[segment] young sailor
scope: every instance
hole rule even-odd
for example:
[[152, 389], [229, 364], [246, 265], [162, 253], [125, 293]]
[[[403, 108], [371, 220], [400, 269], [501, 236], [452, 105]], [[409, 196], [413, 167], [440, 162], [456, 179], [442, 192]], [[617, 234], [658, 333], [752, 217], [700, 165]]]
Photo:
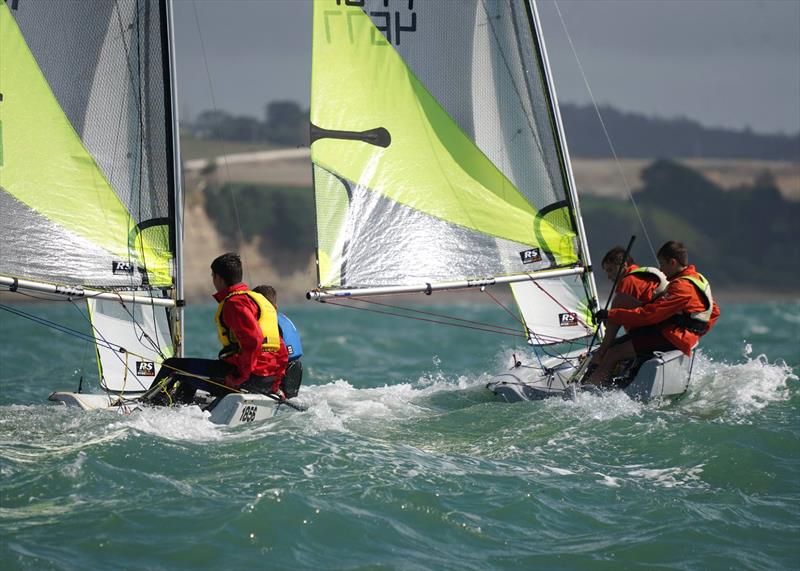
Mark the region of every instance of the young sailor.
[[[630, 309], [652, 301], [667, 290], [668, 281], [665, 275], [660, 269], [652, 267], [641, 267], [635, 264], [633, 259], [622, 246], [615, 246], [608, 251], [604, 257], [601, 264], [608, 279], [614, 283], [620, 275], [611, 307]], [[620, 325], [612, 323], [608, 323], [603, 341], [593, 357], [592, 362], [598, 365], [616, 338]]]
[[[170, 404], [175, 400], [191, 404], [196, 389], [204, 390], [215, 396], [234, 391], [273, 393], [283, 398], [280, 388], [288, 357], [286, 347], [279, 335], [276, 310], [263, 296], [252, 291], [242, 281], [242, 267], [240, 257], [234, 253], [227, 253], [215, 259], [211, 265], [212, 281], [217, 291], [213, 297], [218, 303], [215, 319], [219, 339], [222, 345], [218, 359], [172, 358], [165, 360], [150, 389], [143, 398], [156, 404]], [[173, 377], [167, 384], [163, 382], [167, 376]]]
[[599, 385], [607, 380], [610, 372], [618, 362], [658, 351], [681, 350], [684, 354], [689, 355], [701, 336], [707, 333], [714, 325], [720, 314], [719, 308], [713, 299], [710, 284], [696, 269], [694, 265], [688, 265], [688, 252], [681, 242], [671, 241], [664, 244], [657, 253], [660, 268], [669, 279], [669, 284], [665, 293], [651, 302], [635, 308], [614, 308], [607, 312], [600, 310], [597, 315], [598, 319], [607, 319], [609, 323], [638, 329], [620, 338], [608, 351], [597, 369], [592, 373], [587, 382]]
[[[283, 313], [278, 311], [278, 324], [280, 333], [288, 351], [288, 362], [281, 388], [288, 399], [297, 395], [302, 381], [303, 370], [300, 358], [303, 354], [303, 350], [299, 332], [292, 321]], [[274, 287], [267, 285], [259, 285], [252, 290], [262, 295], [278, 310], [277, 302], [277, 293]]]

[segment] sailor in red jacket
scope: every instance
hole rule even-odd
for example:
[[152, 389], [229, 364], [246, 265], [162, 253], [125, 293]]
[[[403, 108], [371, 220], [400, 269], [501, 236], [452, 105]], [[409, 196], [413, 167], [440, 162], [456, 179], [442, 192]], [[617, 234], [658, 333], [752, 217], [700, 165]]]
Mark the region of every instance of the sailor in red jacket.
[[262, 295], [249, 290], [247, 285], [240, 282], [233, 285], [214, 281], [219, 290], [214, 294], [214, 298], [219, 304], [215, 319], [222, 348], [219, 354], [220, 359], [234, 366], [234, 371], [225, 376], [225, 385], [232, 388], [244, 387], [252, 389], [265, 388], [277, 394], [288, 360], [288, 351], [279, 333], [276, 310]]
[[714, 301], [708, 281], [689, 264], [687, 250], [680, 242], [670, 241], [663, 245], [657, 255], [660, 267], [670, 281], [666, 292], [651, 302], [636, 308], [616, 308], [603, 315], [604, 311], [598, 312], [598, 319], [607, 318], [609, 323], [639, 329], [622, 337], [609, 350], [598, 367], [586, 381], [593, 384], [600, 384], [607, 380], [611, 370], [618, 362], [654, 352], [678, 349], [689, 355], [701, 336], [707, 333], [714, 325], [720, 314], [719, 308]]
[[280, 385], [288, 359], [288, 352], [279, 334], [276, 310], [263, 296], [251, 291], [242, 281], [242, 265], [238, 254], [229, 253], [218, 257], [211, 263], [212, 281], [217, 291], [213, 298], [219, 303], [215, 317], [218, 335], [222, 346], [218, 359], [184, 358], [169, 358], [164, 361], [150, 388], [141, 399], [159, 405], [193, 402], [195, 393], [199, 389], [214, 395], [224, 395], [234, 391], [272, 393], [282, 399]]
[[[611, 307], [630, 309], [652, 301], [667, 290], [668, 279], [660, 269], [651, 267], [641, 267], [635, 264], [633, 259], [622, 246], [616, 246], [607, 252], [601, 263], [603, 269], [609, 280], [614, 283], [620, 275]], [[594, 364], [599, 364], [615, 340], [620, 326], [619, 324], [607, 323], [605, 335], [602, 343], [595, 353], [592, 360]], [[625, 328], [629, 332], [633, 328]]]

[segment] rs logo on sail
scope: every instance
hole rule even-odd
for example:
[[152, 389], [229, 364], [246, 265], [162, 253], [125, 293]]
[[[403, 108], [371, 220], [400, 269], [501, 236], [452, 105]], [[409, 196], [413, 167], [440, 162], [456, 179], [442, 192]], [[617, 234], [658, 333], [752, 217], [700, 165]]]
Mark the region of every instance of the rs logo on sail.
[[116, 275], [119, 274], [134, 274], [134, 264], [129, 261], [118, 261], [114, 260], [116, 261], [112, 261], [112, 273]]
[[577, 313], [569, 313], [563, 313], [559, 314], [559, 322], [561, 327], [574, 326], [578, 325]]
[[523, 264], [527, 264], [536, 262], [541, 261], [541, 252], [539, 248], [531, 248], [533, 249], [526, 250], [519, 253], [521, 260]]
[[136, 361], [136, 371], [137, 376], [155, 376], [155, 366], [154, 362], [150, 361]]

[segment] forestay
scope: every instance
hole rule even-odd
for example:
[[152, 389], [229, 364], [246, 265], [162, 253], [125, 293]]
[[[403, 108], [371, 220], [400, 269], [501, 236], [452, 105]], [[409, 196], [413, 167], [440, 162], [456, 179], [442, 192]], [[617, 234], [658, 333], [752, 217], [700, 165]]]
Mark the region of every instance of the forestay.
[[[87, 2], [83, 0], [0, 2], [0, 211], [0, 278], [14, 290], [22, 279], [43, 291], [98, 298], [89, 303], [104, 386], [111, 391], [136, 391], [148, 386], [159, 362], [179, 350], [181, 331], [175, 300], [180, 298], [179, 250], [180, 246], [178, 190], [168, 25], [169, 4], [155, 0], [115, 0]], [[131, 353], [120, 354], [120, 345]]]
[[425, 2], [417, 0], [315, 0], [314, 11], [311, 123], [312, 156], [317, 217], [319, 290], [312, 297], [405, 291], [421, 286], [417, 291], [507, 282], [522, 282], [512, 286], [533, 343], [546, 344], [587, 336], [593, 332], [589, 300], [596, 298], [583, 229], [543, 46], [536, 29], [536, 7], [518, 0], [465, 0], [457, 2]]

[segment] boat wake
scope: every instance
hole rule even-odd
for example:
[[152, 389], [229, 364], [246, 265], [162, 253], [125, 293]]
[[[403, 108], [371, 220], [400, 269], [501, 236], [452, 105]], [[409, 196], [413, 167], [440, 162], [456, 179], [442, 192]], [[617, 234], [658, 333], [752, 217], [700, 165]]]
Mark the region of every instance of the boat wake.
[[[797, 377], [789, 366], [781, 360], [772, 363], [765, 354], [753, 356], [751, 346], [745, 345], [743, 352], [744, 362], [732, 364], [713, 360], [698, 352], [689, 390], [685, 396], [676, 401], [656, 401], [645, 404], [632, 399], [620, 390], [600, 394], [580, 393], [574, 401], [556, 398], [510, 405], [501, 402], [483, 387], [494, 374], [507, 368], [512, 356], [509, 350], [497, 356], [496, 370], [472, 374], [450, 374], [442, 372], [438, 366], [415, 381], [365, 388], [354, 386], [355, 380], [339, 379], [323, 384], [304, 386], [297, 402], [309, 408], [301, 414], [286, 410], [272, 419], [243, 429], [215, 425], [209, 421], [209, 414], [196, 407], [181, 407], [174, 409], [150, 408], [123, 415], [104, 413], [86, 413], [71, 409], [61, 409], [53, 416], [52, 405], [6, 407], [5, 421], [13, 424], [23, 418], [21, 428], [45, 417], [71, 431], [87, 432], [87, 438], [82, 440], [80, 447], [90, 446], [109, 437], [124, 438], [131, 433], [149, 435], [171, 441], [204, 442], [257, 437], [270, 432], [289, 432], [313, 435], [328, 432], [354, 432], [366, 434], [391, 424], [446, 416], [482, 406], [479, 414], [536, 416], [545, 415], [561, 424], [594, 422], [598, 423], [662, 412], [682, 414], [705, 419], [718, 419], [724, 422], [743, 423], [773, 402], [788, 400], [796, 390]], [[523, 359], [523, 366], [534, 366], [535, 362]]]
[[744, 421], [751, 415], [763, 409], [773, 402], [788, 400], [793, 393], [792, 386], [799, 378], [782, 359], [771, 363], [767, 355], [761, 354], [753, 357], [751, 344], [745, 344], [742, 351], [744, 362], [735, 364], [715, 361], [706, 357], [700, 352], [696, 361], [689, 392], [680, 404], [681, 409], [691, 414], [703, 417], [718, 417], [735, 422]]

